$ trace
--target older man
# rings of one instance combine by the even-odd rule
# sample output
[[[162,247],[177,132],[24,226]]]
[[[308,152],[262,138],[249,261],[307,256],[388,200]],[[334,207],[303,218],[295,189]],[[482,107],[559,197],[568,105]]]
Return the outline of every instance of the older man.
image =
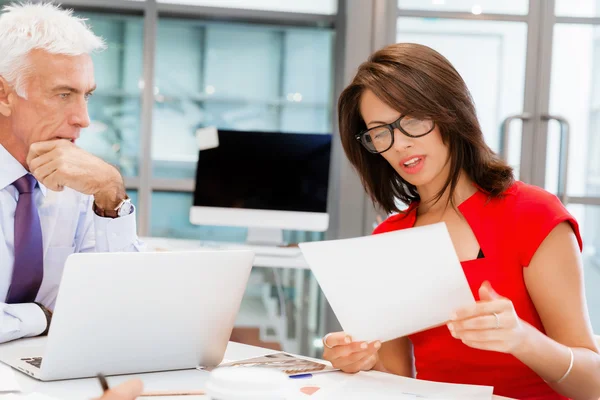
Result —
[[[90,124],[87,103],[96,86],[90,53],[105,48],[102,39],[94,35],[82,20],[51,4],[26,4],[5,7],[0,17],[0,150],[0,285],[0,342],[44,334],[49,328],[52,312],[66,257],[75,252],[137,251],[142,247],[136,236],[135,211],[125,191],[123,180],[116,168],[75,146],[81,130]]]

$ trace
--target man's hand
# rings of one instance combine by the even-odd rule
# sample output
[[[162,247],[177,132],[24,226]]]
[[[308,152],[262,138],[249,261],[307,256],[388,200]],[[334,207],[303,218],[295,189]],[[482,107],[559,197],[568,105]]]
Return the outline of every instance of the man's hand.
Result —
[[[143,383],[139,380],[130,380],[115,387],[105,392],[103,396],[96,400],[133,400],[140,396],[142,392],[143,388]]]
[[[80,193],[93,195],[97,206],[104,209],[114,209],[124,199],[126,195],[122,177],[115,168],[97,157],[86,152],[67,140],[61,139],[34,143],[30,147],[26,161],[30,171],[38,181],[52,191],[62,191],[64,187],[68,187]]]

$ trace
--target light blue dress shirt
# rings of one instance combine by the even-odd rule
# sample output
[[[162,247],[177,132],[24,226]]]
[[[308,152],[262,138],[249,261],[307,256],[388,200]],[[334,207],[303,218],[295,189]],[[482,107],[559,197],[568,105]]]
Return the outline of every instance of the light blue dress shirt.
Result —
[[[54,192],[39,184],[34,191],[34,198],[38,208],[42,230],[44,253],[44,277],[36,301],[53,311],[66,258],[72,253],[85,252],[110,252],[139,251],[143,249],[143,244],[137,239],[135,209],[129,215],[114,219],[98,217],[92,210],[93,197],[79,193],[67,188],[60,192]],[[37,336],[46,329],[46,318],[40,307],[33,303],[19,304],[4,304],[11,281],[14,261],[14,219],[19,193],[11,183],[29,172],[0,144],[0,339],[0,343],[24,337]]]

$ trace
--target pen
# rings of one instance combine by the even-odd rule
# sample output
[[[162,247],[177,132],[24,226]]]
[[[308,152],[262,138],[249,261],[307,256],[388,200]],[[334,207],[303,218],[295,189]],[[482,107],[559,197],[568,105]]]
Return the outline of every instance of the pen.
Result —
[[[109,386],[107,381],[103,374],[98,372],[97,377],[104,392],[108,391],[109,390]]]
[[[202,391],[159,391],[155,392],[146,392],[141,394],[140,397],[152,397],[173,396],[201,396],[206,395],[206,392]]]
[[[194,395],[198,396],[207,394],[203,391],[158,391],[156,392],[146,392],[141,394],[140,397],[152,397],[173,396],[187,396]],[[104,392],[109,391],[109,386],[107,381],[103,374],[99,373],[97,377]]]
[[[308,378],[312,377],[312,374],[308,373],[304,373],[306,374],[291,375],[290,378],[295,379]]]

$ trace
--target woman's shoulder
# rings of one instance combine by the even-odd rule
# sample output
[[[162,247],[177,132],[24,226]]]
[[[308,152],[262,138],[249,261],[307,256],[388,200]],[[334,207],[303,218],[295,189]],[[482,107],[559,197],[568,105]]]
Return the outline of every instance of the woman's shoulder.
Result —
[[[416,210],[419,202],[412,202],[408,208],[396,214],[391,215],[386,219],[382,222],[374,229],[373,234],[377,234],[399,230],[409,228],[413,226],[415,222],[416,218]]]
[[[547,214],[562,213],[566,210],[557,196],[537,186],[530,185],[520,181],[515,181],[500,197],[500,202],[512,212],[517,215],[524,216],[532,214]]]
[[[517,181],[508,189],[513,192],[518,202],[525,203],[534,201],[535,202],[553,202],[560,201],[557,196],[551,193],[540,187],[524,183],[525,182]]]
[[[519,254],[521,265],[527,266],[540,245],[554,228],[561,222],[567,222],[571,225],[581,249],[582,242],[577,221],[569,212],[557,196],[539,187],[526,184],[522,182],[515,182],[506,192],[503,197],[505,205],[503,211],[503,219],[510,227],[512,239]]]

